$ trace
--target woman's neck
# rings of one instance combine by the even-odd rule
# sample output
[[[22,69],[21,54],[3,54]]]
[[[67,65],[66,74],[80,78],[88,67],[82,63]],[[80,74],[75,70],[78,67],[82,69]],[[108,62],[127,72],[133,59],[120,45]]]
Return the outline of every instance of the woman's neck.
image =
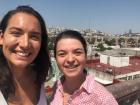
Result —
[[[65,80],[63,84],[64,92],[71,94],[72,94],[81,87],[81,86],[85,80],[86,78],[86,74],[83,73],[81,76],[74,78],[65,78]]]
[[[13,100],[12,95],[9,100],[11,100],[13,102],[22,103],[24,105],[23,103],[27,103],[29,104],[27,105],[31,105],[28,103],[38,103],[37,102],[39,94],[39,90],[40,90],[38,85],[36,84],[35,83],[36,77],[36,73],[32,70],[27,68],[27,69],[22,70],[16,69],[12,70],[12,72],[15,84],[15,92],[14,98]],[[26,102],[23,101],[25,100]]]
[[[29,77],[27,76],[34,74],[32,72],[34,71],[30,69],[32,68],[26,67],[27,68],[22,68],[10,67],[11,72],[14,78],[18,80],[23,79]]]

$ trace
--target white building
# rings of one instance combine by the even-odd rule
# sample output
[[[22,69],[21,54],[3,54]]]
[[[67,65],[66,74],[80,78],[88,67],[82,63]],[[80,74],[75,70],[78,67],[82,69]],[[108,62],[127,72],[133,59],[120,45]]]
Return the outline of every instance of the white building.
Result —
[[[128,66],[129,64],[129,57],[127,56],[118,56],[110,55],[100,54],[100,63],[106,64],[110,64],[108,65],[118,67]]]

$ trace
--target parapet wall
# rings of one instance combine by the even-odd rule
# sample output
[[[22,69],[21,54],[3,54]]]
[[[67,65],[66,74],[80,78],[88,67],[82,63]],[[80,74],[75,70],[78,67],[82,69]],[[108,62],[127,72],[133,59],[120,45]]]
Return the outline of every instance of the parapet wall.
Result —
[[[119,104],[120,105],[134,105],[134,104],[137,100],[138,104],[135,105],[140,105],[140,78],[138,78],[138,79],[126,81],[127,82],[123,82],[112,85],[106,87],[114,96],[118,102]]]

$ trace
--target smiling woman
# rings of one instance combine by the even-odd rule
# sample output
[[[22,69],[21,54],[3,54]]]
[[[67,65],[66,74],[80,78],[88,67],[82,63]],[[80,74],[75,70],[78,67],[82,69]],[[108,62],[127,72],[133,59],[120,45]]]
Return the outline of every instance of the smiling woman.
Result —
[[[3,34],[2,32],[1,35],[1,40],[3,47],[3,53],[6,58],[8,61],[10,68],[13,69],[13,68],[17,69],[21,71],[22,69],[26,69],[30,63],[34,60],[38,53],[40,49],[41,43],[41,30],[40,25],[37,19],[33,16],[26,13],[24,13],[20,12],[22,13],[17,13],[10,18],[8,26]],[[34,36],[34,33],[38,33],[40,34],[35,34]],[[16,72],[14,69],[12,72]]]
[[[58,35],[56,38],[54,48],[54,54],[59,68],[62,72],[64,75],[57,81],[56,82],[53,88],[53,94],[49,100],[49,104],[52,105],[118,105],[116,101],[112,95],[101,85],[96,82],[93,78],[92,75],[88,74],[85,68],[86,61],[87,57],[87,47],[85,39],[82,36],[79,32],[71,30],[66,30]]]
[[[31,7],[27,6],[20,6],[13,10],[9,11],[4,17],[0,24],[0,88],[1,92],[4,97],[7,104],[10,105],[47,105],[46,101],[43,87],[43,83],[45,80],[48,73],[48,71],[50,67],[50,60],[48,52],[47,44],[48,38],[45,24],[43,19],[40,14]]]

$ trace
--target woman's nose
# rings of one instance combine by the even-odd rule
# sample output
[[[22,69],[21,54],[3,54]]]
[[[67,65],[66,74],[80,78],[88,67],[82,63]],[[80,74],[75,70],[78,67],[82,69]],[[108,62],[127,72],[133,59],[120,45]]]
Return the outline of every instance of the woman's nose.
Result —
[[[20,45],[21,48],[28,49],[30,45],[29,35],[27,34],[23,34],[25,35],[21,36],[19,45]]]
[[[68,54],[67,59],[67,61],[71,63],[72,62],[74,62],[74,55],[72,54]]]

